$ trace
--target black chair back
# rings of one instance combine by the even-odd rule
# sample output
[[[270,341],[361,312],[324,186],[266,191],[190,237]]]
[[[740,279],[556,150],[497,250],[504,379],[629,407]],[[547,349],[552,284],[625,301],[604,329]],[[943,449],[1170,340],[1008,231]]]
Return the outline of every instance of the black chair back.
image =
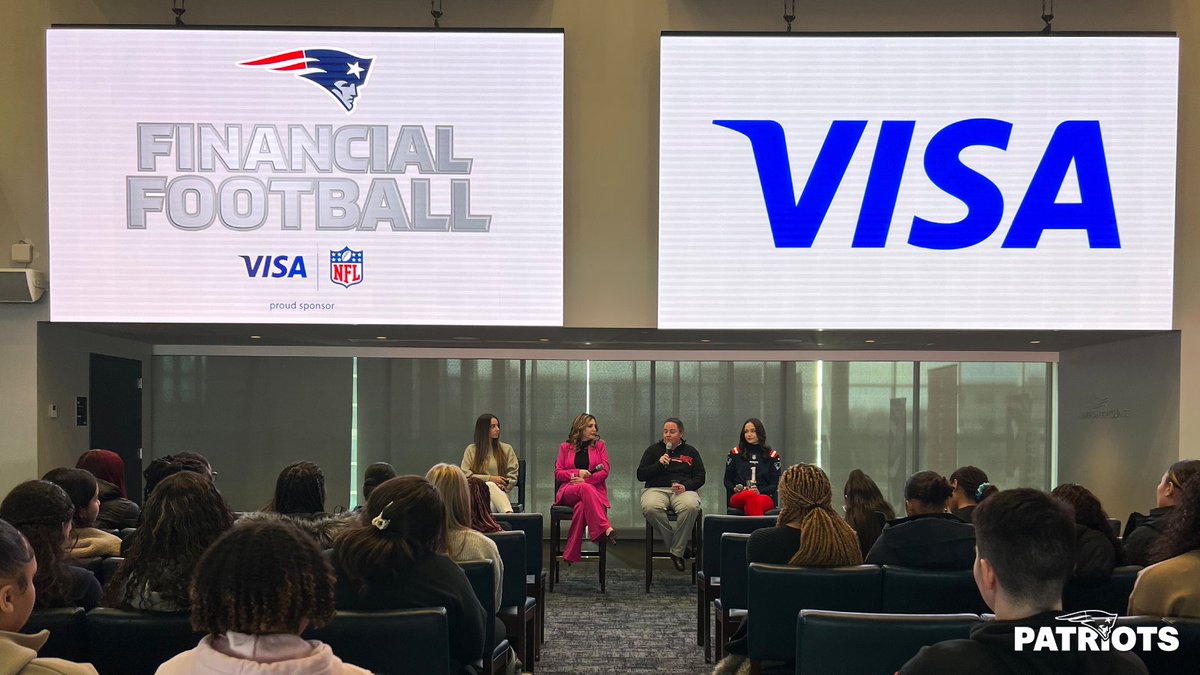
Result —
[[[882,574],[880,567],[872,565],[824,568],[751,563],[749,567],[747,608],[751,617],[748,635],[748,654],[751,659],[762,660],[788,661],[794,658],[797,617],[801,609],[819,609],[864,612],[878,612],[881,604]]]
[[[1141,567],[1134,565],[1115,568],[1109,581],[1097,584],[1093,582],[1084,582],[1074,579],[1070,580],[1064,589],[1063,602],[1064,613],[1088,609],[1103,610],[1120,615],[1126,613],[1130,595]]]
[[[702,551],[701,570],[709,580],[721,576],[720,551],[721,535],[727,532],[748,534],[760,528],[774,526],[777,519],[770,516],[758,516],[752,517],[715,514],[705,514],[702,520]]]
[[[87,661],[87,645],[84,609],[79,607],[40,609],[33,612],[20,632],[27,634],[35,634],[43,630],[50,630],[50,635],[46,643],[39,651],[39,656],[65,659],[70,661],[81,662]]]
[[[481,657],[485,661],[491,659],[493,650],[496,640],[495,629],[497,609],[495,605],[495,583],[492,563],[489,559],[482,561],[472,561],[459,563],[484,611],[485,617],[485,650]]]
[[[87,614],[86,627],[90,661],[102,675],[153,675],[161,664],[180,653],[194,648],[205,635],[192,631],[189,613],[169,613],[130,611],[98,607]]]
[[[507,523],[512,527],[512,531],[524,531],[526,548],[525,565],[525,573],[537,575],[544,569],[543,550],[542,544],[543,538],[543,514],[534,513],[493,514],[498,523]]]
[[[980,595],[971,570],[930,570],[883,565],[882,612],[925,614],[982,613],[990,611]]]
[[[123,541],[131,537],[138,529],[134,527],[132,528],[123,528],[118,531],[118,535],[122,541]]]
[[[729,610],[747,608],[748,588],[748,567],[746,549],[750,534],[727,532],[722,534],[720,541],[720,566],[721,574],[720,597],[722,606]]]
[[[123,557],[110,557],[102,559],[95,575],[102,586],[107,585],[109,581],[113,578],[125,560]]]
[[[880,614],[815,610],[802,610],[796,623],[796,675],[848,675],[862,673],[894,673],[923,647],[946,640],[969,638],[971,629],[981,621],[977,615],[969,613],[943,614]]]
[[[488,533],[484,534],[495,543],[503,562],[503,573],[501,595],[501,607],[524,606],[526,597],[526,549],[524,532],[518,531]]]
[[[1113,533],[1113,535],[1119,539],[1121,536],[1121,524],[1120,520],[1113,518],[1108,518],[1107,521]]]
[[[450,675],[448,621],[445,607],[383,611],[353,611],[339,610],[331,623],[321,629],[308,629],[303,637],[327,643],[341,660],[382,675]]]

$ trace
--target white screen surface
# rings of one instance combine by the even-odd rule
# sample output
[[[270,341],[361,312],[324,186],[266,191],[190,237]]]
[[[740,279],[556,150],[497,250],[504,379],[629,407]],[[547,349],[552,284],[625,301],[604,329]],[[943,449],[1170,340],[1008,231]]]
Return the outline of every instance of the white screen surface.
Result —
[[[994,329],[1168,329],[1172,313],[1178,41],[1172,37],[745,37],[664,35],[661,43],[659,328]]]
[[[563,34],[556,32],[377,32],[89,29],[55,28],[47,33],[51,319],[57,321],[517,325],[562,325],[562,271]]]

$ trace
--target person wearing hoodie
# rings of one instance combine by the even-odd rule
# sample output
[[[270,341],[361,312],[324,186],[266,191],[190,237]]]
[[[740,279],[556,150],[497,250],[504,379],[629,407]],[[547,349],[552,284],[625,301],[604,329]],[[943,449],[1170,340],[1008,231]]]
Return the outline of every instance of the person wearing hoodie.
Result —
[[[94,449],[81,454],[75,468],[86,470],[95,476],[99,485],[100,508],[96,527],[109,530],[117,530],[137,527],[141,510],[138,504],[128,499],[125,477],[125,469],[123,459],[116,453],[108,450]]]
[[[1179,461],[1171,465],[1161,478],[1156,488],[1156,506],[1132,531],[1127,532],[1123,542],[1127,564],[1145,566],[1159,561],[1151,559],[1150,552],[1159,538],[1166,529],[1170,515],[1182,500],[1182,486],[1194,475],[1200,474],[1200,460],[1191,459]]]
[[[68,541],[70,555],[82,565],[100,558],[119,556],[121,552],[121,541],[119,537],[95,527],[100,508],[99,489],[98,482],[90,472],[81,469],[67,468],[56,468],[46,473],[42,478],[59,486],[66,492],[73,505],[73,525],[74,537]]]
[[[89,664],[81,664],[54,658],[39,657],[38,652],[49,638],[49,631],[43,630],[35,634],[23,634],[19,632],[31,616],[36,600],[36,589],[33,581],[38,565],[32,547],[22,534],[6,521],[0,520],[0,673],[7,675],[96,675],[96,669]]]
[[[1095,585],[1105,583],[1110,579],[1114,568],[1124,564],[1124,551],[1108,522],[1108,516],[1098,498],[1084,486],[1076,484],[1061,484],[1049,494],[1070,506],[1073,512],[1077,535],[1075,578],[1084,584]]]
[[[300,637],[307,628],[319,628],[335,618],[334,577],[329,564],[309,536],[287,522],[256,522],[236,525],[213,543],[199,560],[190,592],[192,628],[208,633],[196,647],[173,657],[158,668],[157,675],[188,675],[195,673],[239,675],[370,675],[368,670],[342,662],[327,644]]]
[[[911,476],[907,481],[904,489],[906,517],[891,521],[885,527],[865,558],[866,564],[889,565],[929,569],[971,569],[975,553],[975,532],[972,525],[947,512],[947,503],[953,491],[947,479],[933,471],[922,471]]]
[[[977,554],[973,563],[974,578],[984,601],[995,613],[995,620],[978,624],[967,639],[950,640],[924,647],[898,670],[898,675],[965,673],[973,675],[1089,673],[1111,675],[1144,675],[1148,671],[1137,655],[1128,652],[1031,649],[1015,650],[1017,628],[1029,628],[1052,635],[1065,624],[1055,618],[1062,613],[1062,592],[1075,567],[1075,524],[1066,504],[1038,490],[1023,488],[998,492],[979,505],[972,515],[977,534]]]

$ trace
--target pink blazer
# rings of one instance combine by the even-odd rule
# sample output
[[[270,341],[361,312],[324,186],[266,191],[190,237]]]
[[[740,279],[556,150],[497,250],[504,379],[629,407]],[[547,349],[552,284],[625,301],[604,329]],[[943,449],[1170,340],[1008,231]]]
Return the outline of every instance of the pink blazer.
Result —
[[[594,487],[600,495],[606,508],[612,508],[607,498],[606,480],[609,473],[609,461],[604,442],[598,439],[589,448],[589,467],[603,466],[602,470],[593,473],[584,481]],[[565,442],[561,444],[555,468],[555,482],[561,484],[556,495],[556,504],[561,501],[563,489],[568,485],[571,478],[579,475],[579,470],[575,468],[575,452],[572,444]]]

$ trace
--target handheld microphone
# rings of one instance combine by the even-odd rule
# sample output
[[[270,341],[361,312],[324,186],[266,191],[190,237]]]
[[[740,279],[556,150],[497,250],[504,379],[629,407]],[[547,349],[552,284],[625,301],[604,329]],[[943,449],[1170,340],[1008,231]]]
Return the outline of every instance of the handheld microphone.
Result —
[[[591,473],[597,473],[603,470],[604,469],[604,465],[602,463],[598,463],[591,471]]]
[[[675,447],[673,443],[669,442],[664,442],[665,449],[669,452],[670,451]]]

